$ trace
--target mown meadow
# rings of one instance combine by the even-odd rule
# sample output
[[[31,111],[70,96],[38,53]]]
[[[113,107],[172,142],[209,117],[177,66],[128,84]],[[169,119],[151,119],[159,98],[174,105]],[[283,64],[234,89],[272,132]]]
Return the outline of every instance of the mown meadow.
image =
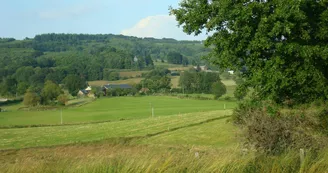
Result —
[[[31,125],[53,125],[61,123],[61,116],[62,114],[64,124],[95,122],[108,121],[114,121],[147,118],[152,116],[152,107],[154,110],[154,116],[158,116],[177,115],[185,113],[210,111],[217,110],[223,110],[225,104],[227,109],[231,109],[235,107],[236,103],[232,101],[201,100],[187,99],[181,99],[177,97],[163,96],[149,96],[147,97],[125,97],[103,98],[98,99],[95,101],[79,107],[67,108],[42,111],[33,110],[29,111],[12,110],[5,112],[0,113],[0,126]],[[17,107],[19,106],[13,105]]]

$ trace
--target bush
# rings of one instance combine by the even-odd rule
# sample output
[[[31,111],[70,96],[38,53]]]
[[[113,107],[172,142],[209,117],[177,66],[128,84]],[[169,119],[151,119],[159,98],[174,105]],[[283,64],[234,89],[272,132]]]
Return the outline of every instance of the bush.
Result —
[[[244,133],[246,138],[247,144],[256,148],[257,150],[272,154],[281,153],[289,149],[299,150],[301,148],[312,150],[323,148],[327,143],[327,138],[322,135],[318,135],[318,132],[322,132],[322,128],[327,127],[328,123],[328,117],[327,119],[328,112],[322,112],[316,115],[320,116],[313,115],[313,111],[309,113],[303,110],[292,110],[281,112],[279,107],[275,104],[269,101],[261,102],[253,100],[253,101],[242,102],[235,110],[233,116],[233,121],[237,124],[241,125],[245,129]]]
[[[34,92],[32,92],[28,90],[26,93],[25,93],[23,102],[25,106],[35,106],[39,104],[41,100],[40,96],[39,96]]]
[[[65,94],[60,94],[57,98],[58,103],[61,105],[66,105],[68,101],[68,96]]]
[[[238,85],[235,90],[234,92],[234,96],[237,100],[241,100],[244,99],[247,94],[248,90],[246,86],[242,85]]]
[[[128,89],[114,88],[116,89],[108,89],[106,92],[106,96],[113,96],[111,97],[120,96],[134,96],[137,92],[138,91],[134,88]]]
[[[216,81],[218,82],[214,82],[212,85],[212,93],[214,94],[214,98],[217,99],[221,97],[222,95],[226,94],[227,89],[226,88],[224,84],[220,81]]]
[[[228,101],[232,99],[230,96],[225,96],[223,99]]]

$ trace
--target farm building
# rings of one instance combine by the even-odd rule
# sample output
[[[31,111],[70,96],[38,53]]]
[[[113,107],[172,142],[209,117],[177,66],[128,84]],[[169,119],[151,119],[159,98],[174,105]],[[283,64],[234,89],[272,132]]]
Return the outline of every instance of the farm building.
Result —
[[[92,88],[89,86],[85,89],[83,89],[79,91],[77,95],[80,97],[86,97],[84,96],[89,97],[94,97],[96,96],[92,93],[91,92]]]
[[[198,70],[199,69],[201,71],[207,71],[208,69],[209,68],[205,65],[203,66],[194,66],[194,69]]]

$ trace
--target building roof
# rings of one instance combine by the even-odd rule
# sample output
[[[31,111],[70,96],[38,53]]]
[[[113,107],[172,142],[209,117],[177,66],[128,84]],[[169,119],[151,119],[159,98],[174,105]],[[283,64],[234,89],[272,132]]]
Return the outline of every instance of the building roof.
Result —
[[[84,94],[85,94],[85,95],[89,93],[89,91],[84,89],[83,90],[79,90]]]
[[[5,102],[9,100],[5,98],[0,98],[0,102]]]
[[[128,84],[108,84],[103,86],[105,87],[103,88],[110,89],[116,88],[127,89],[132,88],[132,86]]]
[[[93,89],[89,86],[84,90],[91,91]]]
[[[135,56],[133,60],[135,61],[133,62],[137,62],[138,60],[139,59]]]

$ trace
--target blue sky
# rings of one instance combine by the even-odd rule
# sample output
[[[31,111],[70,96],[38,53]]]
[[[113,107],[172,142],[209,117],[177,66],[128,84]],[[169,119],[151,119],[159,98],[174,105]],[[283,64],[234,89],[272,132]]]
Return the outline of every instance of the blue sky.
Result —
[[[78,33],[101,34],[106,34],[110,33],[136,36],[140,37],[173,38],[180,40],[197,40],[204,39],[205,35],[196,37],[188,35],[182,32],[182,28],[178,28],[174,17],[168,15],[168,8],[170,5],[174,7],[178,6],[179,0],[126,0],[122,1],[118,0],[0,0],[0,19],[1,23],[0,32],[0,37],[13,37],[17,39],[22,39],[26,37],[33,38],[36,34],[47,33]]]

